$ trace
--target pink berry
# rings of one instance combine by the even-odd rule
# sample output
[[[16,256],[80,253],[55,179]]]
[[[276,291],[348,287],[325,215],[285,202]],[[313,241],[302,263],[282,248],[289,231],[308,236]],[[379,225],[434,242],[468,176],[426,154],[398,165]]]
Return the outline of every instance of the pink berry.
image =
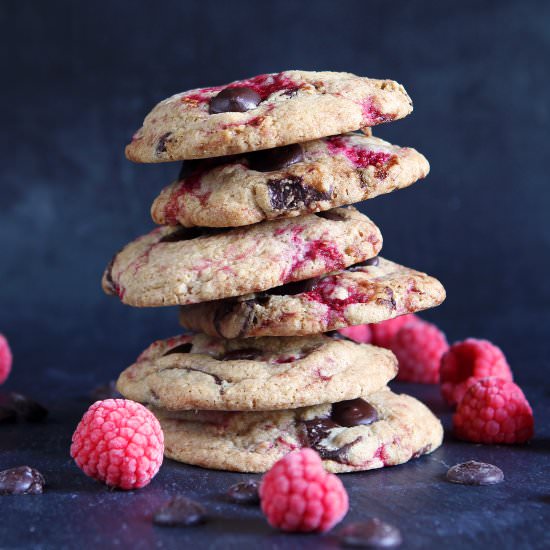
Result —
[[[0,333],[0,384],[3,384],[7,379],[11,371],[12,365],[12,353],[9,346],[7,339]]]
[[[429,384],[438,383],[441,357],[449,348],[445,335],[434,325],[425,321],[418,321],[407,324],[401,328],[392,341],[391,349],[397,357],[399,364],[397,379],[403,381]]]
[[[509,444],[524,443],[533,437],[534,423],[532,410],[525,396],[519,387],[513,382],[495,377],[490,377],[475,382],[466,392],[459,404],[453,418],[453,426],[455,435],[460,438],[469,441],[489,444],[502,443]]]
[[[452,345],[442,358],[440,373],[441,389],[444,399],[453,406],[460,402],[467,390],[480,379],[492,376],[498,377],[504,380],[513,381],[512,373],[502,350],[489,341],[470,338]]]
[[[304,449],[290,453],[279,460],[263,478],[260,489],[261,508],[269,523],[273,526],[285,531],[298,532],[326,532],[343,519],[348,510],[348,495],[340,479],[335,475],[324,471],[320,456],[312,449]]]
[[[391,348],[391,344],[394,337],[401,328],[407,324],[419,321],[420,319],[414,314],[408,314],[377,323],[371,323],[370,325],[372,336],[372,344],[389,349]]]
[[[73,435],[70,453],[76,463],[88,476],[103,482],[110,486],[128,490],[142,487],[148,484],[158,471],[162,463],[164,448],[164,437],[159,422],[152,413],[141,404],[126,399],[107,399],[93,404],[84,415]]]
[[[343,335],[357,342],[362,343],[370,343],[372,339],[371,327],[367,324],[352,326],[340,329],[339,332]]]

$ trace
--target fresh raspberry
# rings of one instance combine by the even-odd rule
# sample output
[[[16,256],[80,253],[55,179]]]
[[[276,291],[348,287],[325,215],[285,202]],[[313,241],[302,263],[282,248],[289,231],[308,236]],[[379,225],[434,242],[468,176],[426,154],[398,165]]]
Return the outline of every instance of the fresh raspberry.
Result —
[[[372,339],[372,332],[370,327],[367,323],[362,325],[352,326],[340,329],[339,332],[343,335],[357,342],[362,343],[370,343]]]
[[[414,314],[408,314],[377,323],[370,324],[372,335],[372,344],[389,349],[391,348],[391,344],[394,337],[401,328],[407,324],[419,321],[420,319]]]
[[[7,339],[0,333],[0,384],[4,383],[8,377],[11,371],[12,363],[12,355]]]
[[[164,437],[159,422],[152,413],[141,404],[126,399],[108,399],[95,402],[84,415],[73,435],[70,453],[79,467],[90,477],[104,482],[108,485],[128,490],[142,487],[148,484],[158,471],[162,463],[164,447]]]
[[[324,471],[320,456],[312,449],[303,449],[291,453],[279,460],[263,478],[260,488],[260,495],[262,511],[271,525],[285,531],[306,532],[325,532],[329,530],[343,518],[348,510],[348,495],[340,479],[335,475]]]
[[[520,388],[513,382],[495,377],[490,377],[475,382],[466,392],[459,404],[453,418],[454,433],[458,437],[465,440],[482,443],[504,443],[509,444],[526,442],[533,436],[534,422],[532,410],[526,398]]]
[[[394,337],[391,347],[399,362],[399,368],[397,379],[403,381],[431,384],[439,382],[439,372],[441,357],[449,347],[445,335],[434,325],[425,321],[418,320],[402,327]]]
[[[442,358],[440,372],[441,390],[444,398],[451,406],[459,403],[469,387],[475,384],[477,380],[491,376],[496,376],[504,380],[513,381],[512,372],[503,353],[499,348],[488,341],[469,338],[462,342],[458,342],[452,345]]]

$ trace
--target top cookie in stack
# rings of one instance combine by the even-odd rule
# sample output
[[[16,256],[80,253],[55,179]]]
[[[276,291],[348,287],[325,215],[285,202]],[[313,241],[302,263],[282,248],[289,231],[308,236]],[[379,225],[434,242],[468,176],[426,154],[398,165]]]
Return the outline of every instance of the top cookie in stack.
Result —
[[[437,279],[378,257],[382,244],[381,232],[369,218],[348,205],[408,186],[429,173],[428,161],[414,149],[396,146],[372,136],[370,127],[406,116],[412,111],[411,101],[402,86],[393,81],[362,78],[348,73],[288,71],[177,94],[155,106],[126,149],[127,158],[139,162],[184,161],[178,179],[159,194],[152,207],[152,218],[162,226],[128,244],[112,259],[103,276],[103,290],[137,307],[179,305],[182,326],[208,336],[178,337],[155,343],[119,378],[118,387],[123,395],[152,406],[164,425],[167,456],[204,466],[227,469],[263,471],[285,452],[303,445],[315,448],[333,471],[359,470],[400,463],[438,447],[442,428],[430,412],[411,398],[393,396],[385,387],[396,371],[396,361],[390,351],[351,342],[337,342],[317,334],[353,325],[380,321],[440,304],[446,293]],[[198,407],[204,412],[185,415]],[[228,456],[227,448],[241,448]]]

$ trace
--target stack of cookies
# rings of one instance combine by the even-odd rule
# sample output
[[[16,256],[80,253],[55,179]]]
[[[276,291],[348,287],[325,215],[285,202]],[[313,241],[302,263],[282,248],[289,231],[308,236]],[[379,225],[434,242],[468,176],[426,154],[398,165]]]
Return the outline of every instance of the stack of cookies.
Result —
[[[216,469],[262,472],[289,451],[306,446],[317,450],[329,471],[346,472],[399,464],[437,448],[442,440],[441,424],[425,406],[410,396],[393,394],[386,385],[397,374],[397,362],[391,351],[347,340],[335,331],[348,326],[377,322],[438,305],[446,295],[438,280],[378,256],[382,246],[382,234],[372,221],[349,204],[409,186],[429,173],[428,161],[414,149],[396,146],[372,136],[370,127],[404,117],[413,110],[405,89],[394,81],[364,78],[345,73],[289,71],[177,94],[161,102],[151,111],[125,151],[128,159],[139,162],[185,161],[177,180],[162,191],[152,206],[153,219],[160,227],[130,243],[115,256],[104,273],[103,290],[137,307],[180,306],[179,318],[187,333],[151,344],[119,378],[118,389],[125,397],[148,405],[158,417],[164,429],[167,456],[183,462]]]

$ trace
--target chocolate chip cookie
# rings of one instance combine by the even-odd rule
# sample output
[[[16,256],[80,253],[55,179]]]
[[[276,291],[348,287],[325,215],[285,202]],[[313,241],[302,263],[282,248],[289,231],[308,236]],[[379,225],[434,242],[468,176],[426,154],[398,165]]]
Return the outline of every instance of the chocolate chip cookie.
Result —
[[[247,225],[270,219],[295,216],[308,212],[324,211],[334,207],[354,203],[406,187],[429,174],[429,165],[425,157],[412,148],[396,146],[377,138],[358,133],[349,133],[298,144],[241,155],[204,160],[184,162],[178,180],[164,189],[154,202],[151,211],[153,219],[158,224],[193,226],[226,227]]]
[[[325,336],[223,340],[200,334],[193,336],[186,335],[153,343],[119,378],[117,388],[126,398],[160,408],[172,410],[204,409],[213,410],[269,410],[295,408],[322,402],[349,399],[383,388],[397,373],[397,362],[394,355],[388,350],[345,340],[338,340]]]
[[[437,306],[445,299],[445,289],[438,280],[425,274],[384,259],[377,257],[334,273],[317,278],[287,284],[256,294],[180,307],[180,322],[185,328],[227,338],[261,336],[307,335],[339,329],[348,326],[369,323],[374,323]]]
[[[162,101],[150,112],[126,149],[126,158],[138,162],[159,162],[222,156],[272,148],[352,131],[405,117],[413,110],[411,100],[401,85],[391,80],[379,80],[361,77],[348,73],[332,72],[285,71],[277,74],[266,74],[220,86],[198,89],[180,93]]]
[[[350,207],[269,222],[232,230],[210,230],[206,228],[186,228],[160,227],[130,243],[115,256],[105,271],[101,285],[107,294],[117,295],[124,303],[135,306],[157,306],[182,305],[246,294],[268,289],[288,282],[314,277],[376,256],[382,245],[382,238],[379,230],[369,218]]]
[[[265,472],[279,459],[290,451],[308,446],[319,453],[327,470],[338,473],[373,469],[400,464],[436,449],[442,442],[443,430],[440,422],[427,407],[412,397],[393,393],[386,389],[348,401],[290,410],[254,412],[195,411],[172,413],[158,409],[153,409],[161,424],[165,435],[165,456],[179,461],[213,469],[249,472]]]

